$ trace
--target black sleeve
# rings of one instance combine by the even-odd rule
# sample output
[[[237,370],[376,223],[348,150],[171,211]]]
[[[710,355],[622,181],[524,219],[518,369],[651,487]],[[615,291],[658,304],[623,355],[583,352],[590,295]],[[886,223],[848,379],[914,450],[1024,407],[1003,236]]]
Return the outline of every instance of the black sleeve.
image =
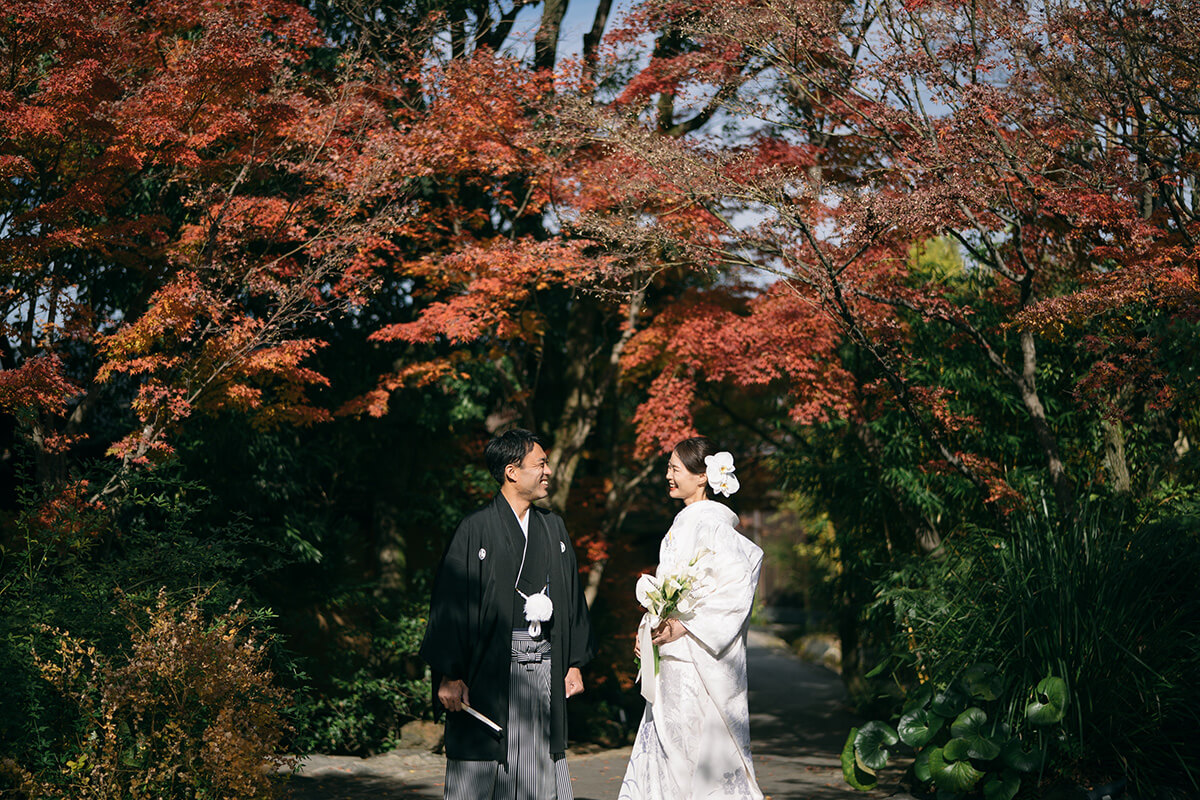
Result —
[[[436,674],[455,680],[466,680],[470,655],[470,640],[469,621],[472,617],[470,605],[476,593],[471,590],[469,551],[471,542],[470,525],[465,519],[455,531],[435,575],[430,607],[429,620],[420,651],[420,656]],[[435,694],[438,680],[435,674]]]
[[[570,620],[571,631],[568,658],[568,667],[582,667],[592,659],[596,651],[583,583],[580,579],[577,561],[573,546],[567,535],[561,518],[557,518],[562,529],[563,540],[568,542],[568,568],[570,584],[569,591],[572,598]]]

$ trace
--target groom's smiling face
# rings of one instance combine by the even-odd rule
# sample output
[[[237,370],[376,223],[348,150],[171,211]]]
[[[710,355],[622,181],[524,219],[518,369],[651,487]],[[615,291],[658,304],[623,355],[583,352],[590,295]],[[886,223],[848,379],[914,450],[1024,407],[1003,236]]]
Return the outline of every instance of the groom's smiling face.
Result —
[[[510,465],[507,472],[510,478],[516,485],[516,490],[521,497],[531,502],[547,497],[549,493],[549,480],[551,473],[546,453],[540,445],[534,444],[533,448],[527,453],[519,465]]]

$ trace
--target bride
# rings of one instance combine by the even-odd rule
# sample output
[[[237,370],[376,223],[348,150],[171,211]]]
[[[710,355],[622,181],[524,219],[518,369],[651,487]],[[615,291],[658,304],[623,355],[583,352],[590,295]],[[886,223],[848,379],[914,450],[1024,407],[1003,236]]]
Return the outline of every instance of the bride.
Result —
[[[735,530],[739,518],[727,506],[712,499],[714,491],[727,497],[738,489],[731,454],[717,451],[711,440],[697,436],[678,443],[670,456],[666,477],[670,496],[685,503],[660,546],[659,580],[701,569],[705,590],[691,590],[677,609],[653,629],[649,626],[658,619],[649,612],[643,619],[634,652],[642,659],[640,680],[647,703],[618,800],[700,800],[718,797],[760,800],[763,796],[756,782],[750,751],[746,669],[746,633],[763,551]],[[659,663],[656,672],[650,644],[658,647]]]

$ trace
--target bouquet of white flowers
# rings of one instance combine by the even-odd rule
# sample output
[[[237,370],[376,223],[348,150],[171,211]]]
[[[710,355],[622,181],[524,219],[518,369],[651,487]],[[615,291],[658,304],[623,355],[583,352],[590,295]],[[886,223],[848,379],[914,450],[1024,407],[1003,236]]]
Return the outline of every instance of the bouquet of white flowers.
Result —
[[[673,616],[682,620],[690,619],[697,602],[713,590],[714,582],[710,567],[715,554],[707,548],[701,548],[679,572],[661,577],[645,574],[640,577],[636,586],[636,596],[639,603],[648,610],[639,628],[640,646],[643,657],[639,662],[639,680],[642,676],[644,659],[648,648],[652,650],[653,676],[659,673],[659,647],[650,643],[652,632],[666,619]]]

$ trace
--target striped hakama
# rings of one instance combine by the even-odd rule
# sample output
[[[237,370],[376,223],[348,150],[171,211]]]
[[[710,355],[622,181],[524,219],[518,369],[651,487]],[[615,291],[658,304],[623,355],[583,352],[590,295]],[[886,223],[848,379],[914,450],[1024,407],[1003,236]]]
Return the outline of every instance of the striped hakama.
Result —
[[[553,760],[549,748],[550,733],[551,647],[548,639],[531,637],[526,630],[513,631],[512,640],[507,729],[507,763],[448,759],[445,784],[445,800],[573,800],[573,791],[565,758]]]

